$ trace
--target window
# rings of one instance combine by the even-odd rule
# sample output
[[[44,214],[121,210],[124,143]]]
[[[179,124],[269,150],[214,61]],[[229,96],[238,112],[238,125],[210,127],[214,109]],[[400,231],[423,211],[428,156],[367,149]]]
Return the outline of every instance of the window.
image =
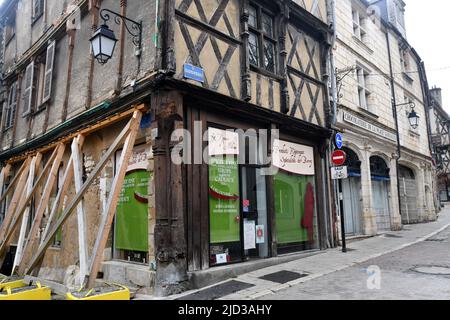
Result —
[[[10,86],[10,87],[8,91],[8,98],[5,105],[5,113],[4,111],[5,118],[4,129],[7,130],[13,127],[15,121],[15,117],[17,102],[17,81]]]
[[[358,88],[359,106],[364,109],[368,110],[369,108],[368,103],[368,99],[371,93],[370,92],[367,87],[369,74],[366,70],[361,67],[357,67],[356,72],[357,72]]]
[[[33,10],[32,21],[34,22],[36,21],[43,15],[45,6],[45,0],[33,0]]]
[[[406,72],[410,71],[410,64],[408,51],[401,48],[400,49],[400,58],[402,70],[404,72]]]
[[[365,41],[366,39],[366,34],[367,34],[365,30],[366,20],[358,10],[353,9],[352,11],[353,23],[353,31],[354,35],[358,40]]]
[[[49,101],[51,97],[55,50],[55,40],[49,44],[46,51],[39,56],[27,66],[25,74],[25,82],[23,99],[24,105],[23,116],[27,116],[33,112],[34,106],[39,111],[45,103]]]
[[[276,47],[277,43],[275,39],[274,22],[274,18],[272,14],[259,6],[252,4],[249,8],[249,19],[248,23],[250,32],[248,44],[249,56],[249,61],[251,65],[276,74]]]
[[[399,25],[403,27],[405,27],[404,11],[405,11],[403,5],[402,6],[399,2],[395,1],[395,10],[396,20]]]
[[[12,40],[15,35],[16,29],[16,11],[14,8],[9,14],[6,18],[4,30],[5,47],[6,46],[7,46],[11,40]]]

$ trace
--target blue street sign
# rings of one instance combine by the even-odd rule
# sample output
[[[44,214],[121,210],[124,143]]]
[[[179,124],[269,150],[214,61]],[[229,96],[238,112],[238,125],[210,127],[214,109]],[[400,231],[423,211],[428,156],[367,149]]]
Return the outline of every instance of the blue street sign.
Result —
[[[341,134],[339,133],[338,132],[335,136],[335,144],[338,149],[341,149],[343,146],[343,138]]]
[[[184,64],[183,68],[184,72],[184,78],[192,80],[203,83],[205,79],[205,76],[203,68],[197,67],[190,64]]]

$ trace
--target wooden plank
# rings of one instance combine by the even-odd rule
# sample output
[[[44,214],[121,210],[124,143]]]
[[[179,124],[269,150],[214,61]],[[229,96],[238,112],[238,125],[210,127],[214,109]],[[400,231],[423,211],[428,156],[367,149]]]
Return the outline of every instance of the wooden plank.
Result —
[[[11,170],[12,165],[8,164],[2,168],[0,175],[0,195],[3,196],[4,185],[7,178]]]
[[[15,269],[20,263],[23,253],[24,246],[26,234],[28,227],[30,212],[30,207],[28,206],[25,211],[22,220],[22,225],[21,225],[19,237],[12,270],[12,276]],[[38,153],[32,160],[30,171],[27,184],[26,196],[23,198],[22,202],[31,194],[37,169],[40,165],[42,158],[42,154]]]
[[[142,111],[147,108],[145,104],[141,104],[121,113],[116,114],[110,117],[88,127],[86,127],[78,131],[74,132],[69,135],[64,137],[41,148],[31,151],[27,154],[14,157],[8,160],[8,163],[13,164],[20,161],[24,160],[26,157],[35,155],[38,152],[44,153],[49,150],[53,149],[60,143],[68,143],[80,135],[87,136],[92,133],[102,129],[113,124],[129,117],[136,111]]]
[[[19,170],[20,174],[21,175],[15,176],[20,178],[18,178],[17,184],[14,188],[14,193],[5,215],[0,231],[0,241],[3,241],[5,235],[14,216],[14,213],[18,202],[23,192],[23,189],[25,185],[31,161],[29,157],[25,162],[23,166],[23,170]],[[6,197],[6,192],[5,195]]]
[[[39,232],[42,221],[45,211],[47,208],[51,193],[53,189],[65,150],[65,145],[61,143],[57,149],[57,154],[54,160],[48,177],[43,191],[42,198],[40,199],[38,207],[36,211],[34,220],[26,242],[24,250],[22,259],[24,263],[21,263],[18,270],[19,274],[23,274],[25,267],[25,262],[31,258],[32,254],[33,245],[38,242],[39,236]]]
[[[82,199],[77,207],[78,238],[79,244],[80,273],[80,283],[83,282],[88,272],[88,253],[87,230],[87,222],[84,210],[84,203]],[[71,147],[73,163],[74,179],[76,194],[80,192],[83,184],[82,173],[83,170],[82,165],[82,161],[80,152],[81,146],[84,142],[84,136],[80,135],[73,142]]]
[[[100,226],[98,236],[95,243],[87,281],[87,287],[92,289],[95,285],[95,281],[103,258],[103,254],[110,232],[118,201],[119,195],[121,191],[123,183],[138,131],[142,116],[142,112],[136,112],[133,116],[133,122],[130,128],[130,132],[125,142],[119,163],[119,168],[112,185],[105,214],[103,216],[103,220]]]
[[[6,234],[0,246],[0,265],[2,262],[2,260],[6,251],[9,247],[10,242],[12,235],[13,237],[14,230],[18,225],[23,213],[38,189],[40,185],[56,155],[56,150],[55,150],[48,161],[44,169],[37,180],[30,195],[26,199],[17,209],[15,213],[13,223],[12,221],[11,226],[5,234]]]
[[[47,249],[51,244],[52,239],[56,234],[59,229],[67,220],[71,215],[76,206],[77,206],[92,183],[96,178],[101,171],[106,165],[109,159],[113,153],[117,150],[129,131],[132,121],[131,119],[130,121],[125,127],[115,140],[107,151],[102,157],[84,184],[80,191],[70,203],[61,215],[49,233],[46,238],[42,243],[35,255],[31,261],[27,270],[26,269],[26,274],[28,274],[35,269],[43,258],[45,253]]]
[[[15,191],[15,187],[23,172],[26,168],[27,162],[26,160],[22,165],[9,185],[7,189],[2,195],[0,199],[0,205],[2,204],[11,193],[13,191]],[[0,236],[0,240],[1,242],[1,238]]]

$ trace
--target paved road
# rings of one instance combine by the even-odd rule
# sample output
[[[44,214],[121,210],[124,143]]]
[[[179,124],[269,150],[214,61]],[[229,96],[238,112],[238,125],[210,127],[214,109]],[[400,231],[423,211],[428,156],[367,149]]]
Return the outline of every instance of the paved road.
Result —
[[[442,232],[427,240],[398,251],[375,258],[337,272],[332,273],[304,283],[299,284],[278,292],[261,297],[258,299],[294,300],[337,299],[341,300],[358,299],[370,300],[375,299],[450,299],[450,227]],[[375,272],[370,278],[367,272],[369,267],[371,272]],[[378,269],[380,277],[377,279]]]

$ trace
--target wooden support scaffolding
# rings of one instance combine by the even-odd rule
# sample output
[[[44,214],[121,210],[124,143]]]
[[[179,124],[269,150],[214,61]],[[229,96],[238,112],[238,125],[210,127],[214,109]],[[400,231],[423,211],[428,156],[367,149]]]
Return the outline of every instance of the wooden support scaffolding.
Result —
[[[119,170],[114,179],[113,185],[106,209],[106,213],[101,224],[94,249],[89,270],[86,270],[86,279],[90,287],[94,285],[106,242],[111,229],[112,220],[114,216],[120,191],[122,187],[129,159],[130,158],[142,117],[142,112],[143,106],[139,106],[134,109],[132,118],[101,158],[99,162],[93,170],[85,182],[81,185],[81,180],[79,176],[80,155],[78,154],[83,137],[78,136],[72,146],[72,156],[65,171],[63,185],[58,194],[52,209],[48,223],[43,234],[43,239],[36,253],[25,267],[25,264],[21,264],[19,270],[20,274],[37,274],[39,266],[43,259],[46,251],[51,244],[54,237],[58,231],[65,223],[76,209],[80,217],[83,209],[79,205],[83,199],[85,194],[94,181],[104,168],[111,157],[122,145],[125,140],[124,149],[121,157]],[[50,226],[62,204],[61,205],[72,178],[75,178],[76,190],[76,195],[66,207],[54,225]],[[80,238],[80,255],[87,254],[87,246],[82,247],[85,240]],[[85,217],[83,211],[83,216],[78,221],[78,225],[81,229],[86,227]]]
[[[16,205],[12,208],[13,202],[12,200],[7,212],[11,211],[11,215],[9,215],[11,223],[5,224],[5,222],[2,226],[2,233],[0,239],[2,241],[0,245],[0,265],[4,264],[3,263],[4,257],[6,253],[9,248],[11,239],[14,234],[14,231],[18,225],[26,209],[39,187],[51,165],[57,153],[57,149],[55,149],[42,172],[36,182],[31,192],[21,204],[16,208]],[[23,175],[28,172],[30,166],[31,160],[29,157],[27,168],[22,174]],[[23,187],[15,191],[15,195],[20,191],[19,197],[23,196]],[[19,181],[18,186],[20,186],[22,178],[22,176]],[[13,198],[14,201],[14,195]]]

